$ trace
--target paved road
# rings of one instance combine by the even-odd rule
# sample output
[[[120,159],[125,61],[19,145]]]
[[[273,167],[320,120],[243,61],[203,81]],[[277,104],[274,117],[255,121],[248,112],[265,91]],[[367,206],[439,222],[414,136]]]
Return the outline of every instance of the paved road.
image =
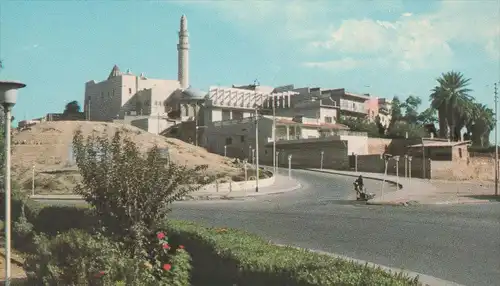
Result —
[[[425,274],[466,285],[500,285],[500,204],[458,206],[412,206],[408,207],[370,206],[353,203],[352,184],[353,178],[296,170],[293,175],[304,183],[304,189],[281,195],[261,197],[239,201],[213,202],[185,202],[175,203],[173,215],[177,218],[195,220],[209,225],[226,226],[246,229],[278,243],[287,244],[335,253],[392,267],[401,268]],[[381,187],[381,182],[366,182],[368,190]]]

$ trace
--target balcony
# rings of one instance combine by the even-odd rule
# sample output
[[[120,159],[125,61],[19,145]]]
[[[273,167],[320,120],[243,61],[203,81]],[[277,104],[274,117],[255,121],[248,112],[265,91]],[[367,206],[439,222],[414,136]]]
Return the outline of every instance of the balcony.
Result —
[[[323,140],[322,138],[332,139],[332,137],[337,137],[341,139],[340,137],[343,136],[349,136],[368,137],[367,132],[359,132],[343,130],[337,130],[339,131],[334,131],[329,133],[327,132],[322,132],[318,134],[318,137],[311,136],[307,137],[302,135],[303,134],[289,135],[288,138],[284,135],[280,135],[276,136],[276,142],[281,141],[305,140],[312,140],[314,141],[315,139],[320,141]],[[272,136],[267,138],[268,143],[273,142]]]

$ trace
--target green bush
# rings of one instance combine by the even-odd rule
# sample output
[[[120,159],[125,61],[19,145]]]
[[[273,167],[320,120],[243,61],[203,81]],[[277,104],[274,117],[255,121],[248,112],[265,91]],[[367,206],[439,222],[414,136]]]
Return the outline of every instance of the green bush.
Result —
[[[110,141],[107,137],[90,136],[85,139],[79,129],[75,134],[73,140],[73,145],[76,162],[83,181],[75,187],[75,192],[83,197],[87,203],[91,206],[106,234],[116,240],[124,243],[126,247],[138,255],[149,242],[150,237],[157,231],[157,223],[165,220],[170,210],[171,203],[181,199],[187,194],[201,188],[204,184],[192,184],[196,177],[206,177],[206,181],[210,180],[209,176],[204,176],[203,172],[208,166],[198,166],[194,168],[178,165],[163,156],[157,146],[152,148],[144,155],[135,143],[118,131]]]
[[[406,277],[402,274],[391,274],[380,269],[304,250],[273,245],[256,236],[235,229],[206,228],[190,222],[170,221],[165,225],[174,241],[179,240],[183,241],[192,255],[193,265],[192,281],[193,285],[288,285],[394,285],[420,285],[418,279]]]
[[[56,236],[51,239],[44,235],[36,236],[34,243],[36,247],[36,251],[25,259],[25,269],[28,275],[30,285],[171,285],[189,285],[190,255],[183,249],[165,249],[161,244],[157,246],[165,255],[155,256],[155,263],[145,259],[134,259],[119,243],[113,242],[99,234],[93,235],[80,230],[71,230]]]

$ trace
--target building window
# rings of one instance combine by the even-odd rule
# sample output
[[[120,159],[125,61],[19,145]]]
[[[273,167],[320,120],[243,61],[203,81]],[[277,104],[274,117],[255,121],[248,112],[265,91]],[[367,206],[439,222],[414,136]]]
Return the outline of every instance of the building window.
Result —
[[[232,143],[232,138],[231,137],[227,137],[225,141],[225,145],[231,145]]]
[[[115,89],[113,89],[112,92],[113,98],[115,95]]]
[[[462,153],[462,149],[460,148],[458,148],[459,158],[462,158],[463,154]]]
[[[245,142],[245,137],[246,136],[242,135],[240,137],[240,142],[243,143]]]
[[[332,117],[326,116],[325,119],[325,123],[332,123],[333,122]]]
[[[131,88],[127,89],[129,90],[129,95],[133,94],[132,93],[132,89]]]

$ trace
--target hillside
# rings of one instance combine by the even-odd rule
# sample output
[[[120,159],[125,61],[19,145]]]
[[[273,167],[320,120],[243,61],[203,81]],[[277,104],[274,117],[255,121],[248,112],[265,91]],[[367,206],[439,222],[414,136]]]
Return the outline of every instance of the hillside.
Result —
[[[221,156],[207,152],[205,149],[191,145],[177,139],[161,137],[144,131],[133,126],[104,122],[72,121],[53,121],[39,124],[31,127],[31,129],[13,133],[13,139],[12,172],[13,176],[21,185],[23,189],[32,190],[32,169],[35,164],[35,193],[70,193],[80,178],[77,168],[73,163],[71,150],[73,134],[80,127],[85,137],[93,133],[111,138],[117,130],[123,130],[126,136],[132,139],[143,152],[155,145],[169,149],[170,156],[174,162],[193,167],[197,165],[208,165],[210,174],[225,174],[229,176],[241,172],[231,161]]]

